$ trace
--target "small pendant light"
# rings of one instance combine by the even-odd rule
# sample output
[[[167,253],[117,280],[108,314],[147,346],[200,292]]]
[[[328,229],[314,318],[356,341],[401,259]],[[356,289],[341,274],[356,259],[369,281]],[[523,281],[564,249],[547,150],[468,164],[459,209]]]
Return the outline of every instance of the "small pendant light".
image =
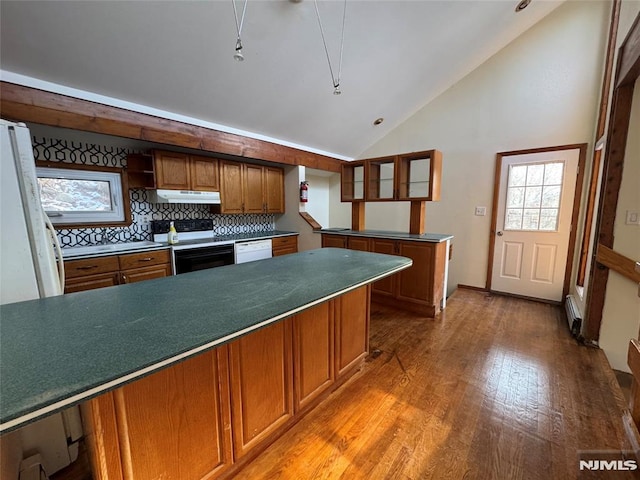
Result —
[[[233,57],[236,61],[240,62],[244,61],[244,57],[242,53],[243,45],[242,46],[241,36],[248,0],[244,0],[244,5],[240,22],[238,22],[238,18],[235,0],[232,0],[233,7],[236,26],[237,36],[235,51]]]

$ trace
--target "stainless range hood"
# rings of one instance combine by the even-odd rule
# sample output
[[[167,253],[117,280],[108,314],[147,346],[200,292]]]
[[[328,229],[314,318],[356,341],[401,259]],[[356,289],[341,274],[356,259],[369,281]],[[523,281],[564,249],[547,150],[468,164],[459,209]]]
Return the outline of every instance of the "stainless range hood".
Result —
[[[154,203],[183,204],[221,204],[220,192],[194,191],[158,189],[149,191],[149,202]]]

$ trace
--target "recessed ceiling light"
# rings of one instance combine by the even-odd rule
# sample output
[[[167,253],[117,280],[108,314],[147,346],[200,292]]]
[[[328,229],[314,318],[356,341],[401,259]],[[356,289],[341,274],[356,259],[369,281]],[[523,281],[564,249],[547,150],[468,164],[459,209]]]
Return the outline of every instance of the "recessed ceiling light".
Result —
[[[525,9],[531,2],[531,0],[521,0],[518,4],[515,9],[515,12],[519,12]]]
[[[377,118],[373,123],[374,126],[380,125],[384,120],[381,116],[380,118]]]

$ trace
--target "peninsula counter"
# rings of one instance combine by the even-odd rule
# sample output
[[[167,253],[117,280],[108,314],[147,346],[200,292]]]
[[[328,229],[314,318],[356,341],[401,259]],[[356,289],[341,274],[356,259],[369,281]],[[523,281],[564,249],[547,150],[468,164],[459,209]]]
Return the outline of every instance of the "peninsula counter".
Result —
[[[259,261],[137,283],[0,306],[0,377],[2,430],[7,431],[71,405],[81,404],[96,478],[211,478],[228,475],[263,449],[354,372],[367,355],[370,283],[411,266],[408,258],[331,248],[326,248]]]

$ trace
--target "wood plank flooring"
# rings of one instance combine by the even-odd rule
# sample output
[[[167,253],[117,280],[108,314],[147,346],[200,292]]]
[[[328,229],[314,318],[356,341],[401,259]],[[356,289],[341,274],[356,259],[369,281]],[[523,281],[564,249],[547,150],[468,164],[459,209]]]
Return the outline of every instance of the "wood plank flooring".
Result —
[[[621,418],[626,408],[622,393],[602,351],[578,345],[571,337],[560,307],[468,290],[459,290],[449,299],[446,311],[434,320],[372,305],[371,354],[361,373],[344,385],[238,474],[237,479],[508,479],[635,478],[635,472],[580,472],[579,457],[595,451],[589,458],[616,459],[630,449]]]

